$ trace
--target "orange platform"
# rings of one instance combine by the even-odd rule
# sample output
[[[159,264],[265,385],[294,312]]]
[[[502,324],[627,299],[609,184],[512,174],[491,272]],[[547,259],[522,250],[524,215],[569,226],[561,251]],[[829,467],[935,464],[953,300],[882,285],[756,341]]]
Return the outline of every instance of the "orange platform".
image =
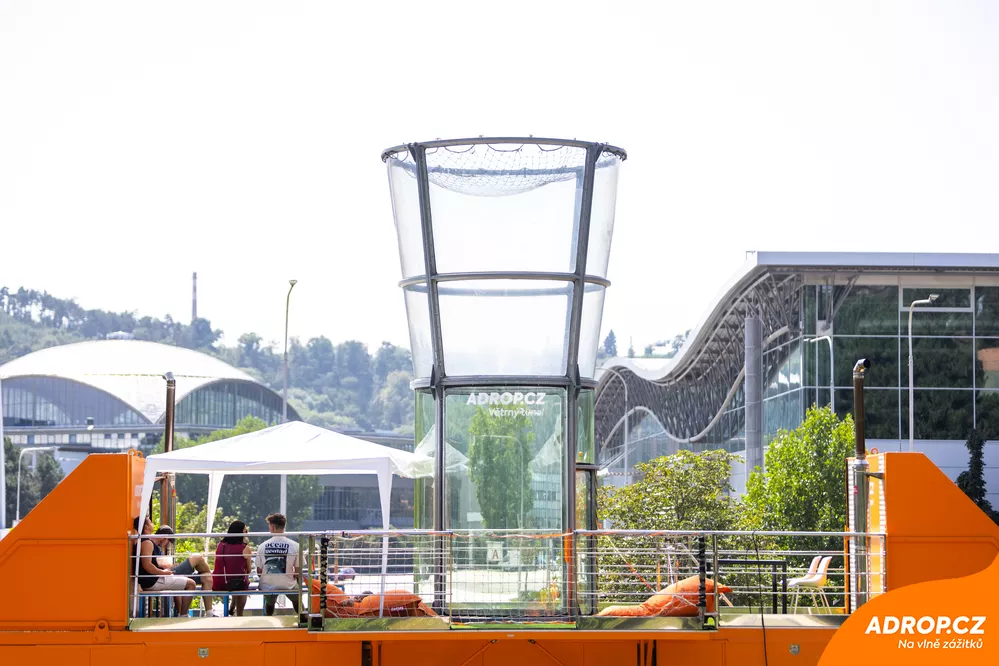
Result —
[[[129,630],[128,605],[129,532],[140,501],[144,460],[136,454],[91,455],[0,542],[0,664],[129,664],[221,664],[293,666],[309,664],[467,666],[548,664],[553,665],[664,664],[805,666],[816,664],[835,629],[831,627],[722,627],[715,631],[644,630],[640,631],[563,629],[534,630],[515,624],[505,631],[468,629],[420,632],[313,632],[300,628],[237,628],[197,630],[197,621],[169,630]],[[886,576],[871,587],[888,590],[923,581],[965,576],[986,568],[999,554],[999,529],[923,454],[889,453],[870,457],[872,471],[883,471],[884,481],[872,481],[871,531],[885,531]]]

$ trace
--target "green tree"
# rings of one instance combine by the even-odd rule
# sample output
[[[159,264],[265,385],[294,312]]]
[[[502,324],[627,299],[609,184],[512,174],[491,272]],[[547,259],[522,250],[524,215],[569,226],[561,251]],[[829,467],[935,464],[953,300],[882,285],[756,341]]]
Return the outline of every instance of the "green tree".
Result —
[[[721,449],[700,453],[682,450],[675,454],[661,457],[636,465],[640,478],[632,484],[618,488],[606,485],[598,489],[598,520],[610,520],[614,529],[655,530],[732,530],[737,524],[737,505],[730,482],[731,465],[738,457]],[[648,582],[628,572],[636,571],[655,572],[669,556],[666,546],[671,544],[680,556],[676,563],[690,567],[689,559],[682,555],[684,549],[696,547],[692,538],[639,536],[622,538],[605,536],[597,538],[597,544],[590,546],[598,551],[599,571],[618,572],[598,578],[598,584],[610,599],[631,600],[650,593]]]
[[[524,413],[512,416],[498,415],[494,417],[486,407],[478,407],[472,417],[468,430],[470,436],[469,451],[469,472],[476,489],[476,494],[485,527],[489,529],[523,528],[529,513],[533,507],[533,496],[530,491],[532,477],[529,465],[535,435],[529,418]]]
[[[654,530],[732,530],[737,524],[737,501],[731,496],[734,491],[730,484],[731,466],[738,457],[723,450],[717,450],[700,453],[682,450],[672,455],[660,457],[634,466],[641,477],[634,483],[618,488],[607,485],[601,486],[598,493],[598,519],[609,519],[615,529]]]
[[[997,523],[999,523],[999,512],[994,511],[992,505],[986,498],[986,484],[984,476],[984,450],[985,440],[977,430],[972,429],[966,444],[970,456],[968,470],[961,472],[957,479],[957,485],[978,507]]]
[[[811,407],[800,427],[790,431],[780,430],[765,453],[765,472],[751,469],[744,499],[744,526],[749,529],[800,531],[842,531],[847,522],[846,459],[852,454],[854,445],[854,422],[849,415],[841,421],[828,407]]]
[[[610,357],[617,357],[616,336],[612,328],[603,342],[603,352]]]
[[[39,452],[36,456],[36,463],[34,469],[28,467],[28,456],[22,461],[20,491],[20,511],[22,519],[63,479],[63,472],[57,460],[48,452]],[[16,517],[18,486],[18,462],[22,447],[13,444],[5,437],[4,456],[5,492],[6,513],[9,526]]]

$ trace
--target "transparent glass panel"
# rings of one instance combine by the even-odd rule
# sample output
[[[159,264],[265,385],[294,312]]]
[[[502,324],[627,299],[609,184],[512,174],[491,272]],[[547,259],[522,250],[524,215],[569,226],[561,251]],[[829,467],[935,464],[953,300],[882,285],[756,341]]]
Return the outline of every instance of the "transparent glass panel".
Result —
[[[586,270],[587,274],[606,277],[614,225],[618,177],[621,159],[610,153],[605,152],[598,159],[595,172],[591,211]]]
[[[795,343],[792,347],[790,352],[788,382],[791,390],[801,388],[803,384],[802,369],[802,349],[800,343]]]
[[[436,461],[436,402],[432,393],[420,390],[415,393],[415,418],[414,422],[415,446],[415,452]],[[434,477],[414,478],[414,527],[418,529],[433,529]]]
[[[938,298],[930,305],[918,306],[917,313],[923,308],[929,309],[942,307],[951,308],[967,308],[971,306],[971,288],[952,289],[930,288],[903,288],[901,306],[907,312],[910,304],[914,301],[928,298],[932,294],[937,294]]]
[[[931,307],[924,308],[920,307],[913,312],[912,335],[917,336],[921,335],[934,336],[971,336],[973,328],[973,316],[971,312],[934,312]],[[908,311],[903,313],[902,330],[903,337],[908,334]]]
[[[936,390],[916,389],[914,393],[915,439],[944,440],[966,440],[973,425],[972,419],[974,394],[973,390]],[[904,390],[901,405],[901,439],[908,439],[908,393]]]
[[[871,362],[871,368],[867,372],[866,387],[884,387],[899,388],[899,338],[856,338],[835,336],[834,340],[836,387],[853,387],[853,368],[858,359],[865,358]]]
[[[999,287],[976,287],[975,298],[976,336],[999,336]]]
[[[817,306],[816,287],[813,285],[807,285],[802,288],[803,308],[803,321],[804,331],[806,335],[814,335],[816,331],[817,315]]]
[[[581,317],[579,346],[578,351],[578,361],[581,378],[594,378],[597,354],[600,341],[599,337],[605,293],[605,288],[599,285],[585,284]]]
[[[900,390],[886,390],[866,389],[864,393],[865,399],[865,413],[866,429],[865,436],[869,439],[897,439],[899,435],[899,404]],[[837,414],[841,417],[854,413],[854,390],[850,389],[837,389],[835,397]]]
[[[419,275],[425,275],[425,269],[418,186],[415,174],[415,164],[409,153],[403,153],[386,160],[394,217],[397,233],[403,278]]]
[[[977,414],[977,422],[976,426],[987,441],[994,442],[999,439],[999,391],[978,391],[976,414]]]
[[[562,530],[563,500],[565,393],[560,389],[531,387],[503,387],[488,389],[454,389],[447,392],[445,400],[445,422],[447,482],[448,486],[446,514],[449,528],[457,530],[473,529]]]
[[[433,365],[433,350],[427,290],[425,284],[410,286],[404,290],[409,330],[411,351],[414,369],[414,376],[418,378],[430,377]]]
[[[973,341],[969,339],[921,338],[913,338],[913,383],[915,387],[930,388],[972,388],[974,366]],[[903,385],[908,388],[908,340],[903,342]]]
[[[472,280],[440,283],[439,300],[446,371],[448,375],[565,375],[568,337],[568,316],[573,286],[569,282],[521,280]]]
[[[897,334],[899,329],[899,294],[897,285],[875,285],[871,286],[854,286],[845,297],[835,317],[834,331],[837,335],[858,334],[866,335]],[[835,289],[837,299],[842,298],[846,288],[838,285]]]
[[[474,145],[427,150],[427,157],[436,261],[439,272],[492,271],[530,271],[571,272],[575,270],[576,234],[586,152],[583,148],[530,145],[495,147],[484,145]]]
[[[591,389],[582,389],[577,399],[577,435],[576,462],[593,464],[595,460],[594,417],[595,392]]]
[[[977,371],[976,388],[983,389],[999,390],[999,340],[989,339],[981,339],[977,341],[976,364]]]

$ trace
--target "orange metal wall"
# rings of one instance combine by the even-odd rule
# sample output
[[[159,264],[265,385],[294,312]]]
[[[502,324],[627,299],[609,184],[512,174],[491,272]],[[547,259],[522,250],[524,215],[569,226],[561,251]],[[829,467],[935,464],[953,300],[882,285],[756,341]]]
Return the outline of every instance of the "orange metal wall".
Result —
[[[935,465],[920,453],[881,453],[881,467],[884,472],[885,513],[884,520],[887,527],[887,582],[889,591],[903,586],[925,581],[967,576],[987,568],[999,554],[999,527],[987,516]]]
[[[127,624],[127,569],[129,557],[127,535],[141,499],[135,495],[141,489],[144,461],[137,455],[97,454],[89,456],[67,477],[0,542],[0,631],[37,629],[92,630],[100,619],[106,621],[112,629],[124,629]]]

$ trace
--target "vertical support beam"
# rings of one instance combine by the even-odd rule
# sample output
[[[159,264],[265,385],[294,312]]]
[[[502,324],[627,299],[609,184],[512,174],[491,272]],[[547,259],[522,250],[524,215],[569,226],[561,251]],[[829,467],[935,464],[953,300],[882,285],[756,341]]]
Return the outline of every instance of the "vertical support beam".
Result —
[[[573,263],[574,275],[569,318],[565,374],[568,380],[566,437],[564,444],[563,501],[563,524],[565,533],[573,533],[576,528],[576,493],[575,464],[578,429],[578,399],[581,381],[578,360],[578,354],[583,302],[591,212],[596,163],[605,146],[597,144],[586,148],[585,169],[583,175],[579,197],[574,231],[575,255]],[[577,559],[575,553],[575,540],[573,535],[564,540],[565,602],[567,611],[572,617],[579,613],[577,595]]]
[[[745,426],[747,474],[758,467],[762,470],[764,466],[763,447],[763,408],[762,401],[763,379],[763,321],[756,317],[746,317],[745,322],[745,408]]]
[[[851,555],[851,612],[857,609],[866,602],[868,585],[868,537],[856,533],[868,533],[868,503],[869,499],[868,476],[869,464],[866,457],[864,394],[865,372],[871,364],[865,359],[860,359],[853,370],[854,392],[855,446],[855,455],[851,470],[851,479],[850,498],[851,502],[850,531],[855,533],[850,545]]]
[[[433,524],[434,531],[444,531],[447,523],[444,510],[446,493],[445,462],[445,418],[444,389],[440,382],[446,375],[440,320],[436,263],[429,184],[425,147],[419,144],[410,144],[408,148],[414,160],[418,190],[430,329],[434,362],[431,375],[431,389],[435,396],[436,424]],[[445,576],[444,540],[438,536],[434,578],[435,597],[434,606],[439,612],[442,608],[446,597]]]

